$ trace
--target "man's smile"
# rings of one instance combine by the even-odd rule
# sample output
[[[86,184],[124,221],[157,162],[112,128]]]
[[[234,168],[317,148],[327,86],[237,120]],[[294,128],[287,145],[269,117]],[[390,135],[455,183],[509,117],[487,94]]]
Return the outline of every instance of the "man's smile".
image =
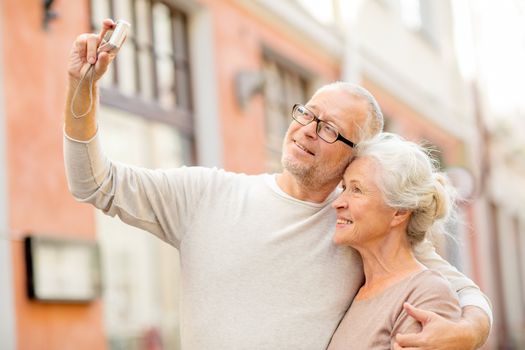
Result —
[[[293,140],[296,146],[303,151],[313,156],[315,156],[315,154],[307,148],[299,143],[295,140]]]

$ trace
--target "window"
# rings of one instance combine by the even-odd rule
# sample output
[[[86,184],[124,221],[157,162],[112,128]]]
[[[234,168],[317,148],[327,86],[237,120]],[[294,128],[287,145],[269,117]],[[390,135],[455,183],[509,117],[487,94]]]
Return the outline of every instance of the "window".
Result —
[[[400,9],[403,22],[407,27],[419,33],[433,46],[437,46],[438,40],[435,25],[435,21],[436,9],[432,7],[433,5],[431,1],[427,0],[400,0]]]
[[[187,16],[170,5],[171,1],[151,0],[91,0],[91,18],[93,31],[98,31],[101,21],[106,18],[123,19],[131,23],[131,31],[117,58],[101,82],[100,111],[104,117],[98,120],[106,136],[102,140],[104,150],[110,158],[135,166],[154,168],[172,168],[183,164],[190,165],[195,163],[192,97],[190,91],[190,68],[188,50]],[[178,293],[180,282],[178,251],[155,237],[96,211],[97,236],[101,249],[103,285],[104,325],[109,349],[133,349],[158,348],[180,349],[179,328],[179,298]]]
[[[151,119],[174,125],[188,137],[193,138],[193,124],[190,88],[190,69],[187,38],[187,16],[164,1],[156,0],[91,0],[92,29],[97,32],[104,18],[122,18],[131,23],[130,33],[110,71],[102,80],[101,85],[105,90],[100,99],[103,103],[132,112]]]
[[[403,21],[406,26],[414,30],[420,30],[422,26],[422,17],[420,5],[420,0],[401,0],[401,16]]]
[[[308,97],[308,85],[307,74],[302,73],[298,67],[295,71],[292,63],[283,63],[280,58],[274,56],[274,54],[266,54],[263,60],[263,71],[265,78],[265,89],[264,93],[265,99],[266,123],[266,138],[268,166],[269,171],[279,171],[281,168],[281,154],[283,138],[291,121],[291,114],[292,106],[296,103],[306,103]]]

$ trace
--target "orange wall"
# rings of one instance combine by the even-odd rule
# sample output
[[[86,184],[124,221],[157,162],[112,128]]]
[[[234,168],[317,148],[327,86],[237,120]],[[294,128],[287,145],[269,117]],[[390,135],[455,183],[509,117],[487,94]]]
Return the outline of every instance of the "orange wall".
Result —
[[[67,190],[62,157],[62,115],[65,93],[67,56],[69,48],[77,34],[89,29],[87,1],[56,0],[54,6],[60,17],[51,23],[50,30],[46,32],[42,29],[43,1],[23,0],[2,0],[0,4],[4,18],[0,19],[3,47],[5,99],[7,147],[9,226],[12,234],[19,238],[28,232],[94,238],[95,234],[93,210],[89,207],[75,202]],[[17,340],[18,349],[105,349],[100,300],[90,304],[71,305],[43,304],[27,300],[25,288],[25,266],[23,256],[23,245],[21,240],[13,240],[12,247]]]
[[[280,31],[262,19],[254,17],[252,13],[231,0],[202,0],[213,14],[215,39],[216,66],[218,86],[219,106],[223,133],[224,167],[232,171],[242,171],[250,173],[258,173],[266,170],[265,129],[265,120],[263,100],[261,96],[255,97],[243,111],[236,102],[234,84],[235,75],[239,70],[257,71],[261,69],[262,61],[262,48],[263,44],[273,49],[292,61],[315,74],[321,79],[331,81],[339,78],[339,70],[338,63],[330,60],[323,54],[314,48],[298,42],[286,33]]]

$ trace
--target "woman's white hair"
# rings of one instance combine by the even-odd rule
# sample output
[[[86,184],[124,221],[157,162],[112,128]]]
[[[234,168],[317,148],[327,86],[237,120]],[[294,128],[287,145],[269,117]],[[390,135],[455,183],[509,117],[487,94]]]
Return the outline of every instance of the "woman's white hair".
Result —
[[[415,143],[405,140],[401,137],[390,133],[380,133],[371,139],[361,142],[356,148],[355,157],[369,157],[373,159],[378,167],[375,180],[382,192],[385,203],[392,208],[411,211],[407,231],[408,240],[412,245],[421,241],[429,234],[440,232],[445,232],[444,225],[451,216],[454,208],[455,191],[445,175],[437,171],[435,162],[426,150]]]

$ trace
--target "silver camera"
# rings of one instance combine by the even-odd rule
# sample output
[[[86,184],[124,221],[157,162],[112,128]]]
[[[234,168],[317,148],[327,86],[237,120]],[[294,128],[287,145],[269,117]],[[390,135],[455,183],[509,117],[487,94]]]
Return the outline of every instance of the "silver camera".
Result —
[[[115,27],[112,31],[108,31],[104,37],[100,46],[99,47],[98,52],[109,52],[118,51],[122,45],[127,35],[130,28],[130,24],[126,21],[122,20],[117,20],[115,26]]]

